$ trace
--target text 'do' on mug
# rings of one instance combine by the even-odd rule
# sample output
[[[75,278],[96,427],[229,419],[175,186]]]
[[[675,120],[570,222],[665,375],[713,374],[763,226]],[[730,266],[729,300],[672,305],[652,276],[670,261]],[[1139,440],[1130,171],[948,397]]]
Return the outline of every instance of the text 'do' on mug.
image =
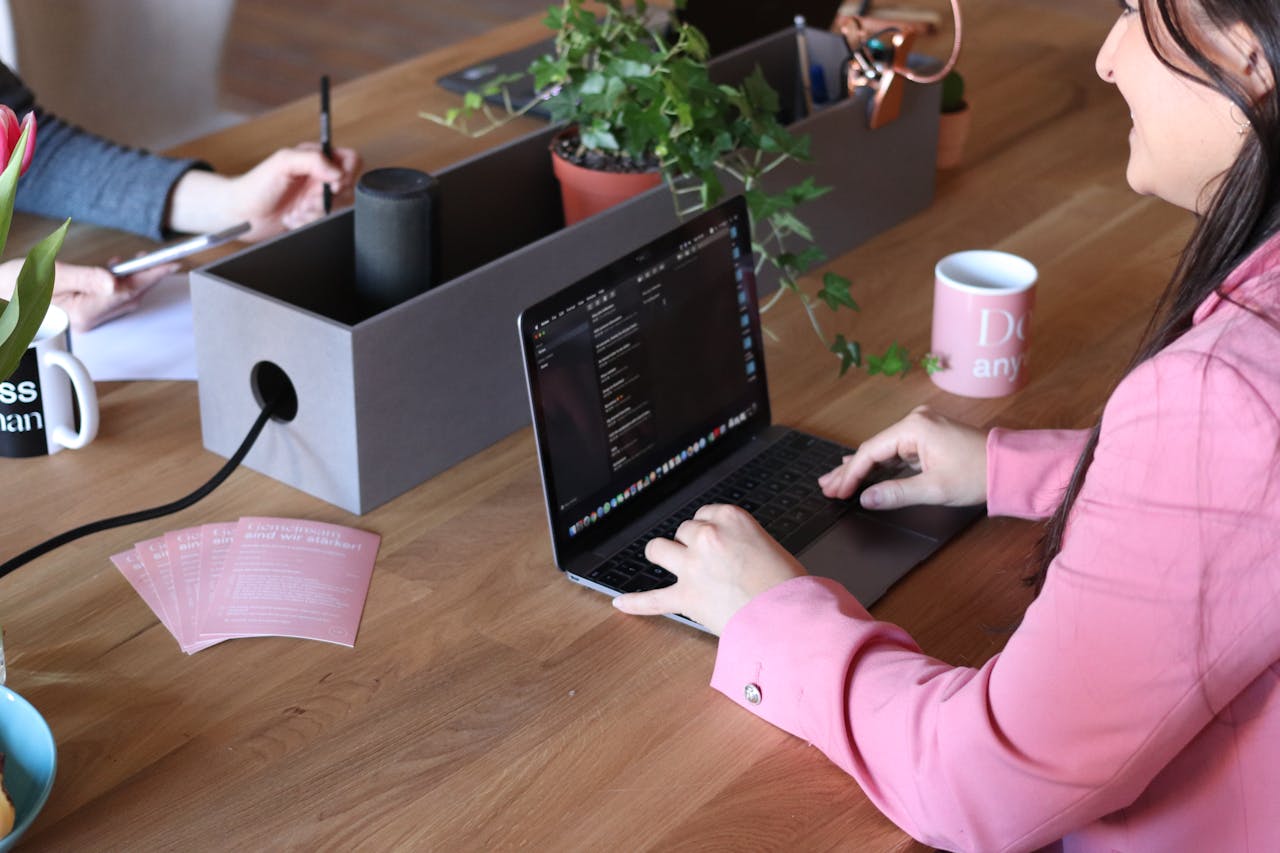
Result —
[[[974,250],[950,254],[936,264],[932,338],[932,353],[939,358],[942,368],[931,375],[935,385],[957,395],[985,398],[1005,396],[1027,384],[1030,327],[1037,273],[1035,265],[1020,257],[1000,251]]]
[[[34,340],[29,346],[13,375],[0,382],[0,457],[27,457],[53,454],[64,448],[80,448],[91,442],[98,432],[99,414],[95,387],[84,365],[69,352],[69,320],[64,310],[51,305]]]

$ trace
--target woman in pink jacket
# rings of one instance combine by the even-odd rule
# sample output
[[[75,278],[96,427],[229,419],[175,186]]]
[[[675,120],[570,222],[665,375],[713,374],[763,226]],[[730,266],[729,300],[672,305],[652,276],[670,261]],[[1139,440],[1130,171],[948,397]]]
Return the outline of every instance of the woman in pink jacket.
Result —
[[[682,612],[722,635],[712,685],[755,714],[820,746],[904,830],[925,843],[958,850],[1280,850],[1280,464],[1280,19],[1273,0],[1142,0],[1141,8],[1126,4],[1097,58],[1097,72],[1126,98],[1133,116],[1127,177],[1133,188],[1196,212],[1199,221],[1138,355],[1092,431],[979,432],[920,410],[873,438],[820,481],[829,497],[849,497],[874,463],[901,456],[919,468],[915,477],[870,487],[861,501],[884,509],[908,503],[987,504],[991,514],[1050,519],[1038,596],[1001,653],[980,668],[952,667],[925,655],[902,629],[875,620],[842,587],[809,576],[740,509],[705,506],[669,540],[650,541],[646,555],[679,577],[671,588],[615,598],[616,607],[631,613]]]

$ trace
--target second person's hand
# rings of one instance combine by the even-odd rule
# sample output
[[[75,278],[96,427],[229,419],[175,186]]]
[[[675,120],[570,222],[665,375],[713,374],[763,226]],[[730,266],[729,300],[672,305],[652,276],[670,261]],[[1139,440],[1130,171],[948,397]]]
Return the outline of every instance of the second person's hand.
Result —
[[[116,277],[104,267],[55,262],[54,288],[51,301],[67,312],[73,331],[83,332],[135,308],[143,295],[164,277],[177,271],[181,267],[176,263],[166,264],[144,270],[129,276]],[[0,264],[0,296],[8,298],[13,291],[23,260],[18,258]]]
[[[164,264],[126,276],[116,277],[104,268],[61,263],[56,261],[53,302],[67,312],[73,331],[83,332],[135,309],[143,295],[164,277],[179,271],[180,265],[176,263]]]
[[[167,224],[172,230],[193,233],[214,232],[241,222],[250,222],[251,230],[240,239],[255,242],[307,224],[324,216],[323,186],[330,185],[337,205],[349,204],[353,197],[356,176],[362,166],[359,154],[351,148],[334,148],[332,160],[326,159],[317,143],[308,142],[278,150],[243,174],[231,177],[197,169],[187,172],[174,187]]]

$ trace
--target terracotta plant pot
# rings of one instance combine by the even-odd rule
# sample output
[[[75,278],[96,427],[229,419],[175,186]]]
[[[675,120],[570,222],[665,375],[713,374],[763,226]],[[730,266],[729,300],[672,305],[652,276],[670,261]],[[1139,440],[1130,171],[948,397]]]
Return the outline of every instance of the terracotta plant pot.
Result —
[[[566,160],[555,152],[553,141],[551,155],[554,174],[560,182],[565,224],[571,225],[659,185],[662,181],[661,170],[635,173],[609,172],[581,167]]]
[[[943,113],[939,116],[939,128],[937,168],[942,169],[954,168],[960,165],[968,135],[971,121],[971,110],[966,104],[961,110]]]

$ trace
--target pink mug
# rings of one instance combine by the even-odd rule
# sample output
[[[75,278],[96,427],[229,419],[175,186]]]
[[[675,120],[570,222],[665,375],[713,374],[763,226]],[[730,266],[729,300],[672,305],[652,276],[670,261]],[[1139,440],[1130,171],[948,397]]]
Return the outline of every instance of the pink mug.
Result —
[[[940,359],[942,369],[932,374],[934,384],[946,391],[963,396],[986,398],[1004,396],[1026,385],[1030,326],[1037,272],[1035,265],[1020,257],[1000,251],[974,250],[950,254],[936,264],[932,342],[932,353]]]

